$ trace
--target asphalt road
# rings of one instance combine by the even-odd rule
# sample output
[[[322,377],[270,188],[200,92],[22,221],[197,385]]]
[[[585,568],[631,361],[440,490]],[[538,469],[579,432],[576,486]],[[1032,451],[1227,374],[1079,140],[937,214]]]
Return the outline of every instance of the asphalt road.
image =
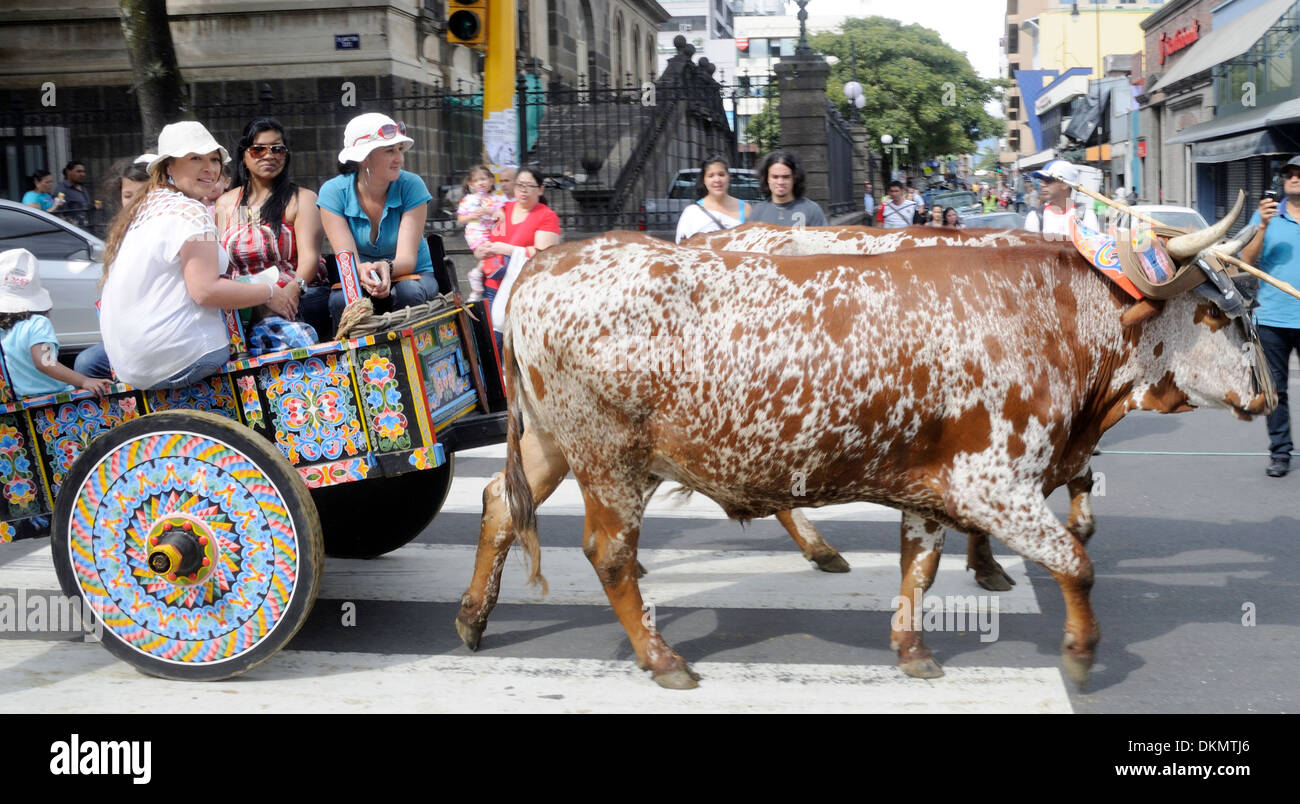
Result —
[[[940,630],[925,637],[948,674],[935,682],[907,679],[897,671],[887,638],[897,580],[897,514],[869,506],[821,510],[818,528],[855,566],[846,576],[812,571],[772,519],[740,528],[701,498],[657,506],[641,534],[642,560],[651,570],[643,586],[663,636],[705,676],[701,688],[687,692],[662,691],[632,665],[632,652],[578,546],[582,525],[576,490],[566,484],[541,510],[544,565],[553,589],[545,599],[523,585],[519,562],[511,560],[498,608],[476,655],[462,647],[452,626],[477,542],[479,489],[502,464],[499,447],[460,456],[449,506],[414,544],[376,561],[328,561],[322,593],[306,625],[285,650],[238,680],[199,685],[146,679],[96,645],[61,634],[0,633],[0,712],[144,711],[164,698],[218,700],[223,711],[690,711],[756,712],[859,711],[1171,713],[1300,712],[1300,613],[1298,609],[1300,473],[1277,480],[1264,476],[1264,422],[1241,422],[1221,410],[1174,415],[1132,414],[1105,436],[1093,465],[1100,478],[1094,503],[1098,529],[1089,547],[1097,573],[1092,598],[1103,636],[1091,684],[1079,691],[1058,670],[1064,606],[1051,575],[994,547],[1020,584],[999,599],[996,639],[975,627]],[[0,545],[0,594],[57,588],[44,542]],[[965,538],[949,533],[945,564],[932,595],[980,594],[963,567]],[[1063,518],[1069,507],[1063,489],[1050,502]]]

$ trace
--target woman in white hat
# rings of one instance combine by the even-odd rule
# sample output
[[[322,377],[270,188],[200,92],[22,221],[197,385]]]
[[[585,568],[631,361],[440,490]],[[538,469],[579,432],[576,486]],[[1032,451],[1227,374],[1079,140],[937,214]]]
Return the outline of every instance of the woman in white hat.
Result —
[[[119,378],[141,389],[184,387],[219,371],[229,358],[229,343],[220,310],[266,305],[278,314],[292,317],[292,298],[283,288],[244,283],[222,278],[228,258],[219,246],[214,219],[201,201],[222,178],[222,166],[230,160],[227,152],[199,122],[187,121],[167,125],[159,135],[158,153],[148,164],[149,184],[113,219],[104,255],[105,273],[101,309],[101,328],[106,352]]]
[[[335,254],[350,251],[357,255],[359,279],[365,293],[374,300],[376,312],[400,309],[434,299],[438,294],[430,253],[423,235],[431,195],[418,175],[402,170],[405,152],[413,143],[404,124],[378,113],[366,113],[353,118],[346,127],[343,147],[338,156],[342,173],[321,186],[318,201],[323,229]],[[330,313],[336,327],[345,305],[343,291],[335,287],[330,296]]]
[[[51,321],[45,314],[53,307],[51,297],[41,284],[36,256],[24,249],[11,249],[0,254],[0,346],[3,350],[6,367],[16,395],[27,396],[65,392],[80,388],[104,395],[111,385],[110,380],[89,378],[59,363],[57,356],[59,343]]]

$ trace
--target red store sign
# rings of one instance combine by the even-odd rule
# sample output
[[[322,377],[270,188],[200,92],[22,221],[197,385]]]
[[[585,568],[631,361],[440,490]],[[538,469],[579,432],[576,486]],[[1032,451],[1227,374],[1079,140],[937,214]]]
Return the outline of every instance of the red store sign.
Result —
[[[1163,33],[1159,41],[1159,62],[1162,66],[1166,60],[1167,56],[1179,51],[1198,41],[1200,24],[1198,19],[1192,26],[1177,31],[1171,36],[1167,33]]]

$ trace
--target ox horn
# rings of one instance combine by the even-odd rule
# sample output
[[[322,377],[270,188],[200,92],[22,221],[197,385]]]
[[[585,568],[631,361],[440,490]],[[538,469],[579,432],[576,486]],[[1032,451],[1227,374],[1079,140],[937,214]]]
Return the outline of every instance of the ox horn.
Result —
[[[1239,253],[1241,249],[1253,239],[1258,229],[1258,224],[1252,224],[1244,229],[1232,240],[1225,243],[1213,250],[1222,254],[1235,255]]]
[[[1245,203],[1245,190],[1239,190],[1237,201],[1226,216],[1209,228],[1171,238],[1165,246],[1166,253],[1175,261],[1182,261],[1198,254],[1224,237],[1240,213]]]

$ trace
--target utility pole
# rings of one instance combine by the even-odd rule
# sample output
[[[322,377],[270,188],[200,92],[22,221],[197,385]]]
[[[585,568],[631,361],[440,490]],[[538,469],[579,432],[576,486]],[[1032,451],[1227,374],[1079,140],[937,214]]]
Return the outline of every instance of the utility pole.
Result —
[[[484,73],[483,120],[483,142],[489,167],[498,174],[504,166],[519,164],[525,143],[519,142],[519,125],[515,102],[516,76],[516,0],[488,0],[487,44]]]

